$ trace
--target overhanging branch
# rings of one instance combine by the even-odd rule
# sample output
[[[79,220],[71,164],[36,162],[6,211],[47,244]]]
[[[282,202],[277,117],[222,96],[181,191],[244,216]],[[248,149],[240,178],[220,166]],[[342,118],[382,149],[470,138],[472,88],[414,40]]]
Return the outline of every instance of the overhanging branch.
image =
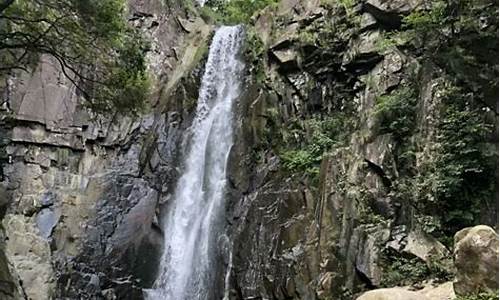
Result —
[[[6,10],[9,6],[13,4],[15,0],[2,0],[4,1],[0,1],[0,15],[2,14],[4,10]]]

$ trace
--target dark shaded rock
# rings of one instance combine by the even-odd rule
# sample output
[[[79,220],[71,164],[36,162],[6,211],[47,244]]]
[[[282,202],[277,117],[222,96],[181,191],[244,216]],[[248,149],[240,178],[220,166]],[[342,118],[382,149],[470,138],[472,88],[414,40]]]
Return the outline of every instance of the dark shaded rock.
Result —
[[[389,0],[368,0],[362,4],[362,10],[372,15],[383,28],[390,30],[401,28],[403,16],[408,14],[419,5],[423,1],[417,0],[399,0],[393,1]]]
[[[16,300],[21,299],[22,295],[20,291],[20,287],[19,284],[11,272],[9,268],[9,263],[4,251],[3,247],[0,247],[0,298],[7,300]]]

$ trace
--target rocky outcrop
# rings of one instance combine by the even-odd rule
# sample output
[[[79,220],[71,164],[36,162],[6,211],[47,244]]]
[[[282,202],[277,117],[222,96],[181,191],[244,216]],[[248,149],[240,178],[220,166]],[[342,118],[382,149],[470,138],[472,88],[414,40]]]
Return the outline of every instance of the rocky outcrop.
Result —
[[[130,22],[152,42],[149,59],[154,89],[150,100],[148,112],[140,116],[95,116],[85,110],[74,88],[49,56],[44,56],[33,74],[15,73],[2,84],[2,106],[0,113],[1,148],[0,153],[0,203],[2,210],[2,239],[5,243],[0,243],[0,299],[142,299],[142,288],[151,287],[162,249],[162,233],[159,226],[160,205],[167,201],[171,182],[176,178],[178,164],[176,158],[182,146],[182,132],[189,124],[196,101],[202,60],[211,30],[194,12],[186,10],[183,1],[152,1],[129,1]]]
[[[455,237],[454,256],[454,260],[457,271],[456,280],[454,283],[454,288],[457,295],[461,295],[476,294],[482,292],[497,292],[499,287],[498,276],[498,234],[489,226],[480,225],[473,227],[464,229],[456,233]]]
[[[263,62],[257,80],[252,81],[242,98],[240,128],[232,158],[231,179],[233,184],[230,228],[234,228],[232,284],[234,299],[353,299],[355,294],[368,289],[417,284],[435,279],[450,281],[455,272],[449,247],[433,235],[432,223],[420,215],[412,192],[402,195],[399,185],[410,174],[419,173],[435,150],[447,81],[439,68],[421,64],[420,58],[404,47],[382,47],[388,30],[401,29],[403,17],[420,7],[420,1],[363,1],[363,5],[347,7],[330,1],[281,1],[277,7],[266,9],[256,16],[252,34],[260,38],[265,50],[259,57],[250,57],[249,62]],[[412,119],[413,133],[404,133],[402,137],[384,127],[384,122],[394,117],[380,114],[380,101],[410,86],[413,94],[402,95],[403,99],[412,99],[413,112],[403,112],[404,117]],[[290,169],[308,159],[307,147],[318,147],[340,125],[346,136],[322,155],[320,169]],[[412,295],[416,299],[446,299],[454,297],[449,281],[445,287],[425,289],[428,294],[396,288],[394,299],[406,299],[399,294]],[[316,133],[312,127],[337,116],[344,117],[356,124],[351,127],[341,118],[324,132]],[[415,160],[410,171],[405,164],[406,153]],[[296,161],[286,161],[291,152]]]

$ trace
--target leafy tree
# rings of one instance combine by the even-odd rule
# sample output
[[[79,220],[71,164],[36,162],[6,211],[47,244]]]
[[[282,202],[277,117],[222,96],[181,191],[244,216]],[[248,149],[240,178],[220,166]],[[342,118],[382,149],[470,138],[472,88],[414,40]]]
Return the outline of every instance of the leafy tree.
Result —
[[[148,87],[145,58],[146,44],[137,32],[126,23],[124,13],[125,8],[123,0],[2,0],[0,6],[0,75],[6,75],[17,69],[28,71],[38,64],[41,55],[48,55],[58,63],[65,76],[76,86],[78,91],[86,100],[86,104],[96,112],[108,112],[112,110],[125,113],[138,111],[147,95]]]

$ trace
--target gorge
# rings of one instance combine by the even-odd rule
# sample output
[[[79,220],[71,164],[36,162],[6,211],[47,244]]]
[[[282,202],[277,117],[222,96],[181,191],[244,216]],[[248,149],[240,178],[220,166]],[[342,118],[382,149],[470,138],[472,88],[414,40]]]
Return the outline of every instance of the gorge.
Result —
[[[15,1],[5,7],[0,0],[0,299],[196,300],[395,300],[498,300],[498,1],[392,0],[115,0],[87,1],[81,12],[85,31],[93,34],[86,49],[80,35],[57,38],[80,23],[67,21],[76,0]],[[69,3],[61,12],[62,25],[46,45],[22,48],[17,54],[7,42],[24,42],[41,17],[59,19],[50,8]],[[100,47],[115,47],[103,70],[96,64],[77,65],[87,71],[79,79],[60,61],[62,53],[89,61],[100,60]],[[115,73],[120,76],[107,78],[117,89],[106,87],[104,96],[116,95],[118,99],[92,102],[87,93],[93,75]],[[10,62],[29,58],[30,64],[4,72]],[[117,29],[134,35],[113,35],[106,40],[106,33]],[[52,50],[32,55],[30,49]],[[53,28],[42,22],[41,32]]]

